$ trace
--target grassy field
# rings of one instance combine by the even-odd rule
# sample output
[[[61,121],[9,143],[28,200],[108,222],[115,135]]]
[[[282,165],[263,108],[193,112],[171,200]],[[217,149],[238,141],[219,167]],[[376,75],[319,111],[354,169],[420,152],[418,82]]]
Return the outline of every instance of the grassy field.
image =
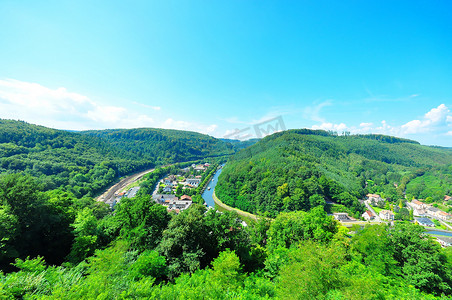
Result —
[[[371,206],[378,215],[380,212],[380,211],[385,210],[376,206]]]

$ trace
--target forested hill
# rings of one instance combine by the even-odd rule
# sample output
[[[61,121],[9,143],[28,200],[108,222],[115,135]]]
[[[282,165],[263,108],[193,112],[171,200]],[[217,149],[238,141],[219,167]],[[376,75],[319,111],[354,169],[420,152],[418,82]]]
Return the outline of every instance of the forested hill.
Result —
[[[363,209],[357,200],[363,198],[367,192],[379,193],[395,202],[404,197],[404,192],[408,193],[407,197],[418,197],[427,198],[431,201],[440,201],[452,188],[452,152],[446,148],[424,146],[414,141],[381,135],[359,135],[339,136],[320,130],[299,129],[277,133],[265,138],[254,145],[235,154],[229,161],[219,179],[217,194],[221,200],[228,204],[253,213],[267,213],[274,217],[279,211],[308,210],[313,206],[322,205],[329,201],[344,205],[348,211],[357,215]],[[430,182],[429,189],[420,189],[419,185],[425,184],[424,179]]]
[[[229,154],[233,153],[233,148],[231,144],[212,137],[208,135],[187,131],[165,129],[145,128],[138,128],[136,129],[117,129],[93,131],[83,131],[82,134],[99,138],[107,142],[122,153],[134,153],[146,159],[155,160],[157,164],[163,164],[171,162],[177,162],[195,160],[210,156],[215,156]]]
[[[46,190],[62,188],[73,193],[78,197],[85,195],[92,195],[113,182],[118,177],[157,165],[190,160],[195,160],[210,156],[232,153],[232,145],[208,136],[191,132],[157,129],[108,130],[102,131],[70,132],[33,125],[20,121],[4,120],[0,119],[0,174],[24,172],[38,178]]]

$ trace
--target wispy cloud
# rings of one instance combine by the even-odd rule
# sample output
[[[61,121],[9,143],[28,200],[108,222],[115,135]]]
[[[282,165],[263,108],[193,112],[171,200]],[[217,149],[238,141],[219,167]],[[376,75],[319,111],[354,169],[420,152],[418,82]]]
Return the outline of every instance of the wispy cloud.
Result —
[[[11,79],[0,80],[0,118],[21,119],[30,122],[52,127],[64,129],[84,129],[118,127],[128,127],[140,121],[140,125],[145,125],[149,126],[153,121],[151,117],[141,114],[137,114],[123,107],[107,105],[95,102],[88,97],[74,92],[69,91],[63,87],[52,89],[36,83],[25,82]]]
[[[168,118],[161,120],[161,113],[158,117],[142,113],[139,108],[105,105],[94,101],[87,96],[72,92],[62,87],[55,89],[49,88],[36,83],[25,82],[11,79],[0,80],[0,118],[21,120],[54,128],[78,130],[94,129],[117,128],[158,127],[162,128],[187,130],[205,133],[213,133],[217,128],[216,123],[207,125]],[[134,102],[138,106],[143,106],[159,112],[160,107]]]
[[[390,125],[383,119],[377,126],[373,123],[367,122],[360,123],[359,126],[348,126],[344,123],[340,123],[322,122],[321,124],[313,125],[311,129],[319,129],[335,131],[339,133],[346,131],[356,134],[373,133],[383,134],[406,137],[412,137],[413,135],[430,133],[439,136],[448,136],[452,135],[452,116],[449,108],[445,104],[441,104],[437,107],[435,107],[425,113],[423,119],[415,119],[401,125]]]
[[[162,110],[161,109],[161,107],[159,106],[153,106],[145,104],[139,102],[133,101],[133,104],[137,105],[150,109],[158,111]]]
[[[332,100],[327,100],[318,104],[312,105],[314,106],[309,106],[304,109],[303,114],[304,118],[310,120],[318,122],[326,122],[324,118],[319,115],[321,111],[324,107],[331,106],[333,102]]]
[[[312,129],[320,129],[330,131],[335,131],[339,133],[340,133],[348,129],[346,124],[342,123],[338,124],[328,123],[329,122],[325,122],[318,125],[314,125],[313,124]]]
[[[168,118],[163,122],[162,126],[163,128],[172,129],[200,132],[206,134],[212,134],[217,129],[218,125],[214,124],[207,125],[194,122],[190,122],[181,120],[175,120],[171,118]]]
[[[362,102],[370,103],[377,102],[403,102],[410,101],[414,98],[416,98],[420,96],[420,94],[416,94],[407,95],[399,97],[393,97],[386,95],[382,94],[378,95],[379,94],[374,94],[371,90],[366,87],[365,86],[365,90],[368,96],[361,100],[359,101]]]

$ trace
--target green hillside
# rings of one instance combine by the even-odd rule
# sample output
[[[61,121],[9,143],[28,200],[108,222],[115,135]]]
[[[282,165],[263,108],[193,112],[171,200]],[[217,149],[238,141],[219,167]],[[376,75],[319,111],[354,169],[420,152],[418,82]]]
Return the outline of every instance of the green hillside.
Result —
[[[122,153],[133,153],[145,159],[152,160],[159,164],[195,160],[204,158],[210,156],[218,156],[232,153],[233,149],[232,145],[207,135],[194,132],[166,129],[144,128],[136,129],[118,129],[94,131],[87,131],[81,132],[82,134],[99,138],[107,142]]]
[[[408,222],[396,222],[392,228],[386,224],[367,226],[350,232],[318,205],[327,199],[342,203],[351,209],[360,210],[355,198],[369,190],[396,190],[391,181],[400,179],[400,186],[415,183],[422,177],[429,184],[439,177],[439,186],[445,187],[451,158],[450,150],[428,148],[412,142],[383,136],[343,137],[331,136],[321,131],[291,131],[270,136],[234,156],[221,174],[222,197],[237,193],[241,203],[257,203],[259,211],[266,209],[275,216],[280,210],[311,209],[307,211],[281,212],[274,219],[262,218],[245,226],[234,212],[220,212],[195,203],[177,214],[152,200],[145,187],[155,186],[159,179],[175,166],[159,168],[145,176],[140,192],[135,198],[122,198],[112,213],[109,207],[86,196],[122,171],[176,158],[147,150],[139,153],[141,139],[123,136],[132,132],[146,132],[142,138],[150,141],[160,138],[161,147],[180,144],[179,156],[201,151],[202,155],[219,155],[231,147],[204,136],[197,141],[182,142],[185,136],[183,132],[163,131],[152,139],[148,137],[153,130],[118,130],[120,138],[102,138],[93,133],[72,133],[11,121],[1,121],[2,173],[0,177],[0,299],[289,299],[446,299],[452,295],[452,247],[443,249],[436,241],[424,233],[424,227]],[[261,201],[245,202],[253,192]],[[61,188],[51,190],[51,184]]]
[[[434,191],[430,194],[426,191],[419,194],[425,197],[432,196],[432,201],[439,200],[452,190],[452,153],[451,149],[424,146],[414,141],[380,135],[339,136],[323,131],[301,129],[277,133],[267,137],[256,144],[235,154],[226,165],[216,188],[218,197],[227,204],[249,212],[273,216],[282,211],[308,210],[312,207],[325,204],[330,201],[345,206],[351,212],[357,214],[363,209],[358,200],[363,198],[368,192],[379,193],[395,202],[403,198],[406,188],[410,189],[411,181],[415,182],[429,174],[442,174],[441,180],[436,181]]]
[[[101,131],[71,132],[38,126],[19,121],[5,120],[0,120],[0,173],[11,173],[24,172],[38,178],[46,190],[62,188],[73,193],[78,197],[85,195],[93,195],[120,177],[128,174],[158,165],[184,161],[201,159],[208,156],[215,156],[232,153],[231,145],[211,137],[197,133],[171,130],[157,129],[107,130]]]

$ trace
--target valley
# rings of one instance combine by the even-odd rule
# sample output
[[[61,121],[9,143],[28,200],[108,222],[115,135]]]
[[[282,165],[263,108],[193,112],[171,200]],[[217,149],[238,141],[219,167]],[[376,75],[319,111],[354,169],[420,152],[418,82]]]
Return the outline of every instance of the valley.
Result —
[[[377,299],[414,298],[438,299],[452,296],[452,254],[448,234],[452,172],[452,152],[446,148],[424,146],[414,141],[379,135],[340,136],[324,131],[303,129],[280,132],[252,142],[229,142],[189,132],[155,129],[113,130],[71,133],[15,121],[0,120],[0,235],[0,297],[33,299],[148,298],[229,299],[228,290],[246,299],[315,298]],[[302,282],[309,282],[309,290],[292,290],[293,278]],[[429,217],[434,227],[424,222]]]

